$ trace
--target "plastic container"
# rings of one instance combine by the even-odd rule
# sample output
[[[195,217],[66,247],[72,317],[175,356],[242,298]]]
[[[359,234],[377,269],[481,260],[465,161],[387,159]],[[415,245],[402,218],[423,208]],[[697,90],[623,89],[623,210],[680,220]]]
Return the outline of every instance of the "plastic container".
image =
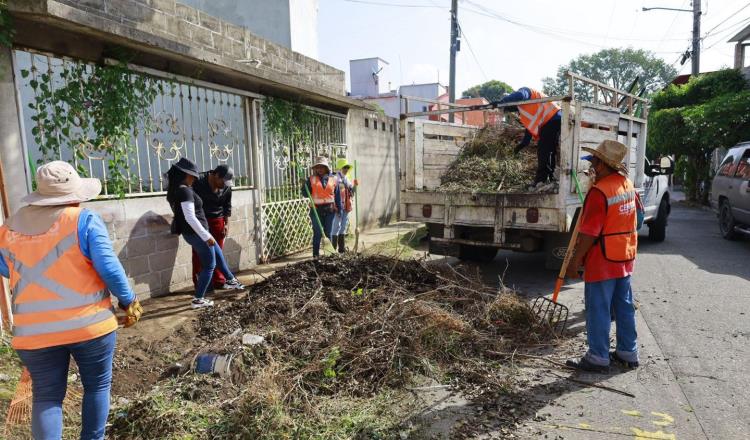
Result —
[[[194,372],[202,374],[215,374],[223,378],[233,381],[234,377],[233,376],[232,365],[233,355],[224,355],[212,353],[204,353],[197,356],[194,363]]]

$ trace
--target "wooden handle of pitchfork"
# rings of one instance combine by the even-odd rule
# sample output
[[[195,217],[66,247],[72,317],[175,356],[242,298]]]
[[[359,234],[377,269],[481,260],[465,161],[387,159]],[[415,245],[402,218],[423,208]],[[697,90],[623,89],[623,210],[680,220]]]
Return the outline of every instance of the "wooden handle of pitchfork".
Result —
[[[553,292],[552,301],[557,302],[558,295],[564,282],[567,269],[573,254],[579,231],[580,219],[580,212],[571,235],[570,241],[567,248],[565,257],[556,281],[555,287]]]

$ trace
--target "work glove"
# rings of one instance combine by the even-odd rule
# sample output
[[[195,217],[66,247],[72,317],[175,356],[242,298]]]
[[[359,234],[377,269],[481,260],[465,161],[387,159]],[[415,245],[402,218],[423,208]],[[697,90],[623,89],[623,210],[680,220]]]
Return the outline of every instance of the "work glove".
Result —
[[[125,328],[131,327],[140,320],[143,310],[138,299],[136,299],[127,306],[120,304],[119,303],[119,307],[126,313],[126,316],[120,318],[119,321]]]

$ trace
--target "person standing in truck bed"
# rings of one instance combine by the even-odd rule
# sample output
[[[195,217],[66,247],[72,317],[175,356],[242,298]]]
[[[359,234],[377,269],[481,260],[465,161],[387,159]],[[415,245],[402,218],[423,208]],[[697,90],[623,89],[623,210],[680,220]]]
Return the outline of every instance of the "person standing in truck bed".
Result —
[[[554,172],[557,161],[557,152],[560,143],[561,121],[561,113],[560,108],[555,102],[541,102],[539,103],[519,104],[515,110],[519,111],[520,120],[526,130],[525,136],[514,152],[518,153],[529,144],[532,139],[537,142],[537,168],[533,188],[539,187],[554,179]],[[511,102],[519,102],[539,99],[548,97],[543,93],[527,87],[523,87],[499,100],[492,104],[503,104]]]

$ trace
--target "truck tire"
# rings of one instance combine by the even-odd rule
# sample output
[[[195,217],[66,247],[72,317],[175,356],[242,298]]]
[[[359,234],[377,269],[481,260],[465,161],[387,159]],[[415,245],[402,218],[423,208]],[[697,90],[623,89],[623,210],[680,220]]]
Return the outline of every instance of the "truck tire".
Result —
[[[669,207],[667,199],[663,198],[659,206],[656,219],[648,225],[649,227],[649,231],[648,236],[650,241],[657,242],[662,242],[665,240],[666,236],[667,219],[669,214]]]
[[[484,246],[464,245],[463,244],[459,246],[459,259],[466,261],[480,262],[485,263],[493,261],[497,254],[498,249],[493,247]]]
[[[721,234],[724,239],[731,240],[736,240],[739,234],[734,229],[737,224],[736,224],[729,201],[725,200],[720,204],[719,215],[719,225]]]

